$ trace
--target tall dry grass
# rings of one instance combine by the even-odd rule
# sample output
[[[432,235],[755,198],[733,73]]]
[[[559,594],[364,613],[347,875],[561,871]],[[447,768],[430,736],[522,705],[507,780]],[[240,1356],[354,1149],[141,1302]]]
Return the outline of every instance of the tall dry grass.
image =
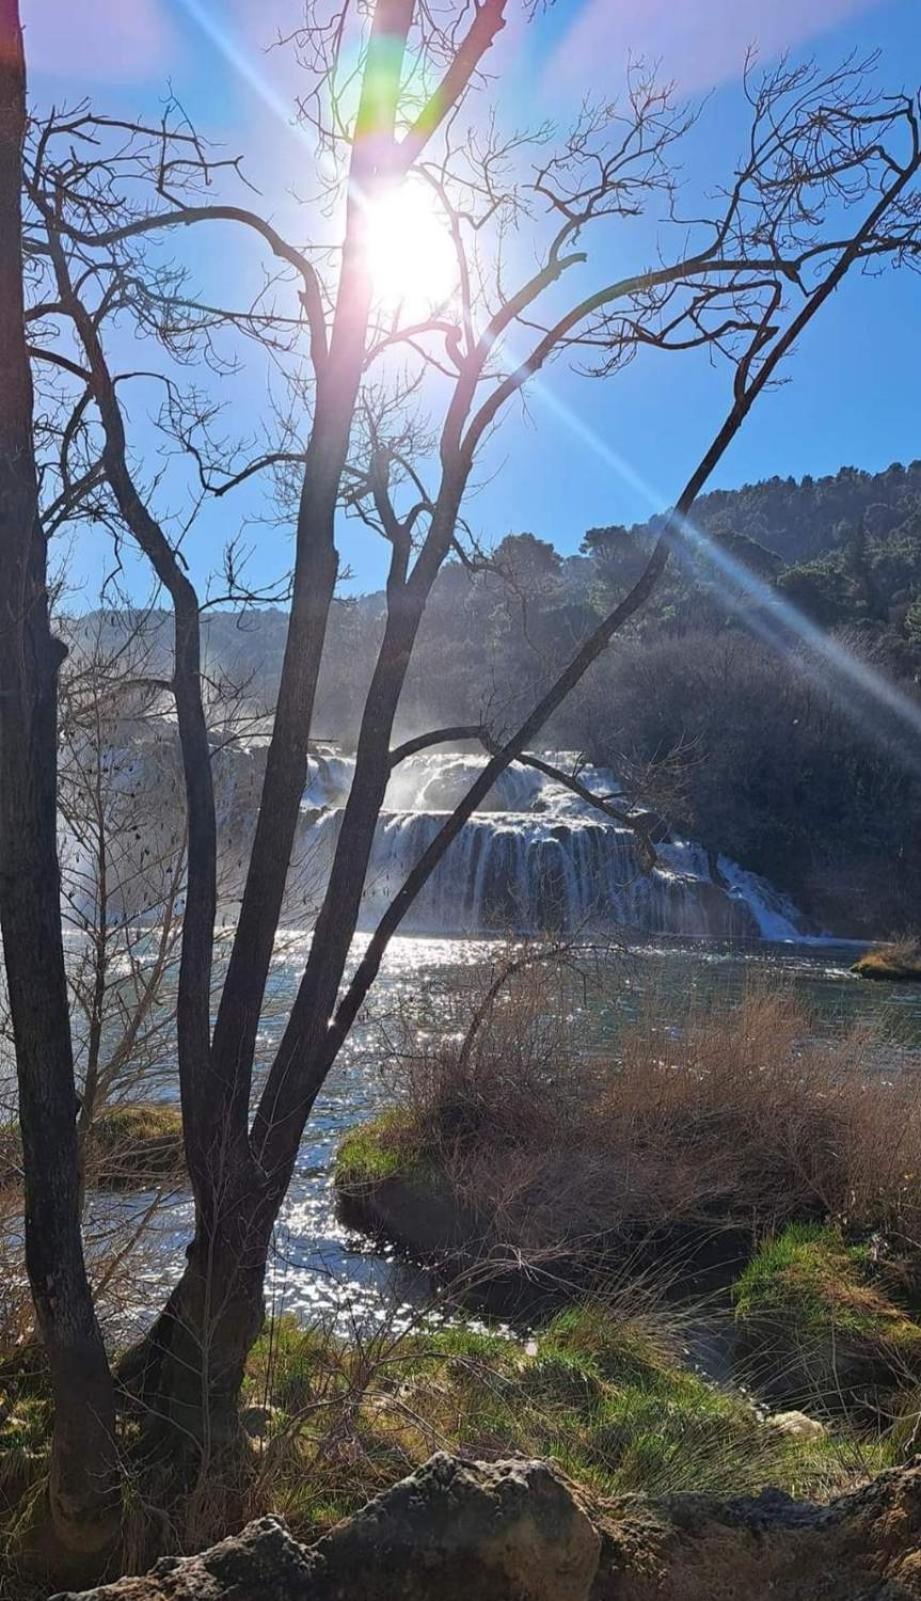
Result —
[[[921,1239],[921,1085],[908,1056],[899,1065],[871,1030],[860,1025],[832,1038],[822,1036],[810,1012],[791,991],[752,987],[734,1008],[717,1012],[691,1000],[678,1024],[664,1027],[653,1000],[623,1029],[610,1049],[587,1054],[575,1045],[572,1018],[548,1001],[546,978],[536,969],[498,998],[472,1040],[438,1045],[402,1059],[396,1081],[403,1113],[385,1136],[437,1168],[460,1198],[517,1249],[536,1251],[679,1229],[769,1231],[791,1220],[831,1217],[851,1226]]]

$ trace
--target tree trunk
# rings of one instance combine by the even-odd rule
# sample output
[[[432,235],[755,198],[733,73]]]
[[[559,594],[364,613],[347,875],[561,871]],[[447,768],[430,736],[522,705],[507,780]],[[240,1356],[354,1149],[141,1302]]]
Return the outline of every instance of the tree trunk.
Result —
[[[64,651],[50,630],[44,536],[38,520],[36,473],[32,437],[32,390],[23,316],[21,217],[21,154],[25,128],[25,73],[17,0],[0,0],[0,921],[17,1064],[24,1163],[27,1267],[40,1327],[51,1369],[55,1411],[49,1491],[53,1555],[93,1558],[110,1544],[118,1528],[118,1481],[114,1439],[114,1392],[85,1270],[81,1237],[75,1087],[61,924],[56,834],[57,748],[57,674]]]
[[[242,1440],[238,1406],[246,1359],[264,1322],[264,1282],[273,1226],[281,1197],[274,1188],[270,1194],[264,1178],[246,1152],[236,1152],[221,1164],[226,1178],[217,1214],[210,1219],[199,1209],[194,1237],[187,1248],[185,1269],[151,1331],[122,1363],[118,1378],[144,1410],[148,1443],[156,1451],[159,1441],[167,1453],[178,1485],[185,1489],[211,1471],[239,1465]]]

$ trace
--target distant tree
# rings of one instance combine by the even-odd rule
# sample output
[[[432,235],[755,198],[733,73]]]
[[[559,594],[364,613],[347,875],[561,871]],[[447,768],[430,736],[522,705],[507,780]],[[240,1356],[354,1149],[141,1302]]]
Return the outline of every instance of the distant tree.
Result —
[[[497,572],[508,575],[515,583],[526,584],[559,575],[562,559],[552,544],[528,533],[505,536],[497,546],[491,558],[492,565]]]

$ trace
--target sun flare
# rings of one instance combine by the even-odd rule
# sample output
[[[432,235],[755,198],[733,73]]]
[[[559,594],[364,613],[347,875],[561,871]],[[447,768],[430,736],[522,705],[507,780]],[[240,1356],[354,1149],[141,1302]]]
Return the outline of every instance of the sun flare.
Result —
[[[378,299],[389,310],[401,309],[409,318],[418,318],[451,299],[456,285],[457,265],[448,226],[433,194],[422,184],[403,183],[369,208],[367,219],[367,248]]]

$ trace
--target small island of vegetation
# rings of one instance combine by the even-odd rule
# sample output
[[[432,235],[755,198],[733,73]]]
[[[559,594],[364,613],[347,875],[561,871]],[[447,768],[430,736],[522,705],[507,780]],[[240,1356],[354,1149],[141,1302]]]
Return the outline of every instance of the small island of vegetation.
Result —
[[[854,965],[853,971],[860,977],[878,980],[905,981],[921,981],[921,940],[916,936],[909,936],[887,945],[875,948],[863,955]]]

